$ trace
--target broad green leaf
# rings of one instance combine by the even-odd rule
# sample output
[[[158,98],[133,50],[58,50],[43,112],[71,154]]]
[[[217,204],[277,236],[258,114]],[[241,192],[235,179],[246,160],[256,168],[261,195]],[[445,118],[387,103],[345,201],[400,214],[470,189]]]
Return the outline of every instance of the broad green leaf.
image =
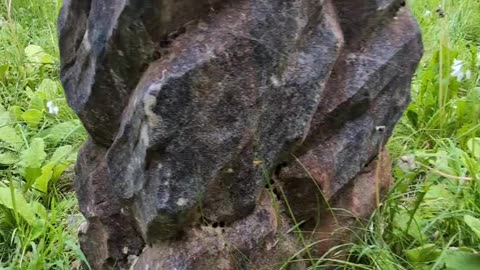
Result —
[[[29,189],[28,188],[35,184],[36,179],[42,175],[42,172],[41,168],[36,168],[26,167],[21,170],[21,172],[23,176],[26,180],[27,182],[25,188]]]
[[[448,207],[455,204],[455,197],[452,192],[448,190],[445,186],[441,184],[436,184],[438,185],[434,185],[430,186],[424,197],[424,203],[430,207],[431,207],[431,210],[441,210],[446,207]]]
[[[25,95],[29,98],[32,98],[35,94],[35,92],[27,85],[24,90],[25,91],[23,91]]]
[[[14,106],[16,105],[9,107],[10,114],[11,112],[11,117],[14,117],[15,119],[15,121],[21,121],[22,119],[23,110],[22,109],[20,106]]]
[[[47,219],[47,211],[43,205],[37,201],[32,201],[31,204],[33,208],[33,209],[38,216],[42,219]]]
[[[18,163],[19,157],[16,153],[9,151],[7,152],[0,153],[0,164],[5,165],[10,165]]]
[[[46,158],[46,154],[44,150],[45,146],[43,139],[39,138],[36,138],[31,141],[29,148],[28,148],[22,152],[21,157],[21,161],[20,163],[22,167],[27,168],[41,168],[42,164]]]
[[[480,159],[480,138],[476,137],[478,138],[473,138],[469,140],[468,139],[467,146],[469,150],[475,158],[476,158]]]
[[[14,198],[13,200],[11,190],[7,187],[0,187],[0,204],[7,208],[11,209],[17,213],[20,216],[27,222],[31,225],[35,222],[35,215],[31,206],[27,202],[23,196],[20,192],[13,192]]]
[[[30,109],[28,110],[22,114],[22,118],[30,127],[34,128],[38,126],[38,125],[41,121],[43,117],[43,112],[35,109]]]
[[[59,94],[58,92],[59,84],[49,79],[44,79],[40,84],[37,89],[37,94],[41,96],[43,99],[48,100],[54,100],[54,99],[58,98]]]
[[[53,180],[57,180],[65,170],[73,162],[69,158],[72,154],[72,146],[68,145],[57,148],[49,161],[49,163],[42,167],[41,174],[35,181],[35,187],[39,190],[46,193],[48,190],[49,181]]]
[[[25,48],[25,54],[29,62],[33,63],[42,64],[54,64],[54,58],[43,50],[43,48],[37,45],[30,45]]]
[[[53,163],[56,164],[62,161],[66,161],[72,153],[72,151],[73,147],[70,145],[64,145],[66,146],[62,146],[56,149],[49,161],[49,163]]]
[[[24,50],[27,57],[33,57],[44,52],[43,48],[37,45],[30,45],[26,47],[25,50]]]
[[[23,140],[22,138],[17,132],[15,128],[9,126],[5,126],[0,128],[0,141],[5,142],[15,149],[19,149],[23,144]]]
[[[449,158],[450,160],[449,154],[444,150],[438,150],[436,154],[436,161],[433,163],[435,168],[443,172],[450,174],[455,175],[455,173],[453,169],[449,166]]]
[[[413,249],[405,250],[403,251],[406,257],[410,262],[415,263],[426,262],[430,262],[436,260],[440,255],[441,254],[441,250],[437,248],[435,244],[427,244]]]
[[[31,241],[36,239],[46,233],[46,229],[47,229],[45,222],[45,220],[41,219],[36,219],[31,229],[30,239]]]
[[[56,164],[53,171],[52,180],[56,181],[63,174],[67,168],[69,166],[75,162],[77,156],[77,152],[73,151],[73,147],[69,145],[67,145],[57,149],[52,158],[52,160],[56,160]]]
[[[46,54],[42,54],[39,59],[40,59],[40,63],[45,64],[52,64],[56,61],[54,59],[51,55],[44,53]]]
[[[474,217],[469,215],[465,215],[464,217],[464,221],[479,238],[480,238],[480,220]]]
[[[48,189],[48,186],[49,182],[52,178],[54,166],[55,166],[54,163],[49,163],[43,167],[41,171],[41,175],[35,179],[35,184],[34,186],[39,190],[45,193],[47,193]]]
[[[403,211],[394,216],[393,224],[395,228],[397,234],[401,235],[405,235],[404,234],[408,227],[408,230],[406,233],[416,239],[416,240],[421,241],[425,239],[425,235],[423,233],[420,228],[421,226],[422,221],[419,217],[415,215],[409,227],[408,226],[408,223],[410,219],[410,217],[409,213]]]
[[[52,176],[52,180],[56,181],[57,180],[62,176],[65,171],[70,165],[74,163],[73,161],[69,160],[68,161],[62,162],[56,165],[54,168]]]
[[[36,94],[35,94],[31,97],[29,105],[29,109],[34,109],[40,111],[44,110],[45,107],[43,98]]]
[[[445,264],[447,270],[476,270],[480,269],[480,255],[467,252],[459,250],[451,250],[446,253],[444,260]]]
[[[64,122],[53,126],[41,132],[38,136],[42,138],[50,145],[56,146],[58,144],[62,141],[68,138],[77,137],[82,134],[83,128],[79,120],[72,120],[70,121]]]

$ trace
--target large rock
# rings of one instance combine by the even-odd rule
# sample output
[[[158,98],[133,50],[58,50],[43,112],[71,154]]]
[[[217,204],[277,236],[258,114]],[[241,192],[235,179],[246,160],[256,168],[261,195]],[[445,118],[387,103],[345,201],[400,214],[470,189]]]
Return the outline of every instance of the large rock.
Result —
[[[76,111],[91,136],[78,157],[76,187],[82,213],[89,220],[80,237],[82,248],[94,269],[278,269],[290,263],[291,269],[306,269],[309,260],[341,241],[350,241],[349,226],[368,216],[390,183],[389,162],[383,147],[409,101],[410,81],[422,54],[421,34],[404,1],[387,0],[125,0],[65,0],[59,19],[61,77],[70,106]],[[351,215],[335,212],[331,208],[342,208]],[[308,232],[298,237],[299,230]]]

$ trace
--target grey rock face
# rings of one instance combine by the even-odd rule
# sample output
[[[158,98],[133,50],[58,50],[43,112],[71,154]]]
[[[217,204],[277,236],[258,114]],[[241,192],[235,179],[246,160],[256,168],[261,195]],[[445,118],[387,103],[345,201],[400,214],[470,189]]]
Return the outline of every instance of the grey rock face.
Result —
[[[303,247],[289,228],[300,222],[304,228],[312,230],[311,241],[330,238],[339,225],[336,217],[317,218],[319,212],[329,212],[325,204],[344,208],[359,216],[367,216],[375,207],[375,183],[385,191],[390,181],[388,157],[381,151],[409,100],[410,81],[422,53],[421,37],[417,26],[404,2],[393,0],[238,0],[234,1],[208,0],[65,0],[59,19],[61,77],[70,106],[76,111],[91,136],[78,157],[76,187],[82,213],[88,219],[88,227],[81,235],[82,248],[95,269],[232,269],[278,268]],[[291,264],[292,269],[304,269],[307,264]],[[318,253],[325,252],[329,245],[316,247]],[[327,201],[319,204],[318,196]],[[342,234],[339,239],[349,238]]]

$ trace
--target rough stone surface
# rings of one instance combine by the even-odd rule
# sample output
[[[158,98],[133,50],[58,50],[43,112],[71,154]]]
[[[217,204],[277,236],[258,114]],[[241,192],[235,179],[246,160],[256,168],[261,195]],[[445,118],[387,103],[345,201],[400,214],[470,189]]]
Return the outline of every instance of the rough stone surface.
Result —
[[[422,53],[420,31],[403,0],[65,0],[59,18],[61,77],[69,103],[79,116],[91,137],[79,153],[75,184],[81,209],[88,222],[80,234],[81,246],[94,269],[279,269],[288,265],[289,269],[307,269],[309,257],[300,250],[311,243],[314,256],[325,253],[332,245],[351,240],[350,228],[365,218],[375,209],[377,199],[390,185],[390,164],[383,147],[408,103],[410,82]],[[304,241],[299,241],[296,223],[305,234]],[[341,207],[348,216],[330,209]]]

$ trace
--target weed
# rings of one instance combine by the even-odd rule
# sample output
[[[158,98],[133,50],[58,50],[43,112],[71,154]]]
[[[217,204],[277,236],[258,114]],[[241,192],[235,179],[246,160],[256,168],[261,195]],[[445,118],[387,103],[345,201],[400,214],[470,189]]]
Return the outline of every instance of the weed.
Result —
[[[76,236],[76,228],[82,220],[78,213],[76,200],[71,192],[60,192],[59,184],[66,170],[71,170],[79,146],[85,137],[85,132],[74,114],[67,106],[58,77],[58,54],[55,25],[57,3],[49,1],[14,0],[0,4],[0,201],[0,268],[13,269],[71,269],[85,260],[78,246]]]

